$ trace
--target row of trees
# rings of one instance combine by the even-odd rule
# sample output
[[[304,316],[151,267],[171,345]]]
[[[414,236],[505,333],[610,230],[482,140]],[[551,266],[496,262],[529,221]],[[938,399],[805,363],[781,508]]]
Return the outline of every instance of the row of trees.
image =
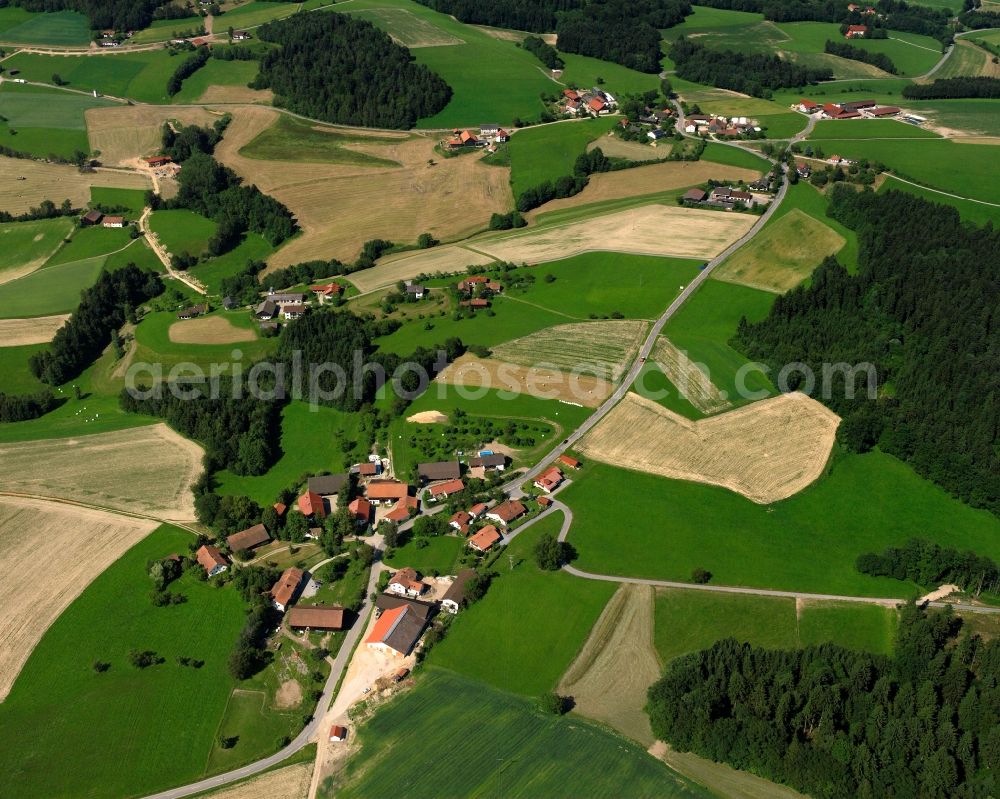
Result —
[[[768,99],[774,89],[800,86],[832,79],[832,70],[828,68],[812,68],[799,65],[772,54],[746,54],[728,50],[720,51],[710,49],[685,37],[680,37],[671,46],[669,56],[676,66],[676,74],[683,79],[741,92]]]
[[[550,32],[555,31],[559,12],[582,8],[588,0],[495,0],[485,3],[480,0],[416,0],[420,3],[437,11],[454,16],[459,21],[472,24],[479,24],[532,32]]]
[[[133,320],[136,307],[163,292],[163,283],[156,273],[145,272],[130,262],[123,268],[102,273],[94,285],[82,292],[80,303],[67,323],[59,329],[48,348],[31,356],[29,363],[32,373],[43,382],[56,387],[76,377],[99,356],[112,340],[119,328],[129,319]]]
[[[13,222],[23,222],[50,219],[65,216],[73,216],[79,214],[80,210],[73,207],[71,201],[67,198],[57,207],[53,201],[47,199],[42,201],[38,207],[32,207],[25,213],[14,215],[6,211],[0,211],[0,222],[4,223]]]
[[[275,95],[274,104],[311,117],[337,123],[374,127],[407,129],[413,127],[418,119],[434,115],[445,107],[451,98],[451,89],[445,81],[425,66],[417,64],[408,50],[398,45],[385,33],[366,21],[347,14],[320,14],[301,15],[265,25],[257,31],[260,39],[281,45],[264,53],[254,88],[271,88]]]
[[[584,189],[588,183],[590,174],[612,171],[639,164],[623,159],[609,159],[599,147],[580,154],[575,161],[572,175],[561,176],[554,181],[545,181],[538,185],[524,190],[517,199],[517,217],[511,216],[510,227],[521,226],[516,224],[520,218],[519,212],[523,213],[545,204],[551,200],[574,196]],[[507,220],[499,219],[498,224]]]
[[[991,77],[955,77],[957,78],[939,79],[927,84],[908,84],[902,91],[903,97],[909,99],[945,99],[968,98],[987,98],[991,99],[1000,98],[1000,79]]]
[[[207,63],[210,57],[210,50],[206,47],[199,47],[191,55],[184,59],[167,81],[167,94],[172,97],[180,92],[185,79],[193,75]]]
[[[955,584],[972,591],[987,590],[995,593],[1000,574],[1000,567],[991,559],[968,550],[962,551],[949,547],[944,547],[926,540],[912,539],[900,547],[888,547],[880,553],[864,553],[857,558],[856,567],[860,572],[874,576],[887,576],[899,580],[908,580],[926,588],[932,588],[944,584]]]
[[[869,64],[892,74],[896,74],[897,70],[893,62],[886,54],[867,50],[863,48],[855,47],[845,42],[827,40],[824,49],[825,53]]]
[[[561,69],[564,67],[564,63],[558,54],[556,48],[548,44],[541,38],[537,36],[528,36],[522,41],[522,46],[534,55],[547,67],[552,70]]]
[[[0,393],[0,423],[24,421],[37,418],[55,409],[59,403],[50,391],[42,391],[31,395],[11,395]]]
[[[844,649],[830,644],[787,651],[768,650],[729,639],[669,663],[662,679],[650,688],[647,708],[654,735],[680,751],[689,751],[791,786],[817,799],[853,799],[857,797],[924,797],[928,799],[993,796],[1000,762],[1000,640],[984,641],[967,634],[954,644],[961,623],[949,611],[925,613],[910,604],[901,610],[898,643],[891,657]]]
[[[851,274],[833,258],[825,260],[808,284],[777,298],[767,318],[753,325],[742,319],[732,344],[754,360],[764,361],[777,371],[786,364],[802,362],[822,376],[825,364],[863,365],[860,370],[830,370],[822,401],[844,417],[837,436],[848,448],[862,452],[876,445],[910,464],[920,473],[974,506],[1000,514],[1000,451],[996,421],[1000,416],[1000,394],[996,391],[994,366],[1000,347],[1000,328],[994,322],[995,309],[1000,306],[1000,230],[963,223],[954,207],[934,204],[904,192],[873,193],[835,185],[828,214],[858,232],[858,274]],[[895,389],[890,394],[878,388],[890,383]]]

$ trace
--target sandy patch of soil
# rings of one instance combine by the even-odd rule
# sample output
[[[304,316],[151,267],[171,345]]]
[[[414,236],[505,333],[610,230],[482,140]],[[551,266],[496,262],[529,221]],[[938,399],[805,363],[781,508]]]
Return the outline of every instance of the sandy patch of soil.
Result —
[[[0,606],[3,610],[0,626],[0,700],[5,698],[24,663],[48,627],[93,579],[157,526],[156,522],[119,516],[111,513],[27,498],[0,497]],[[44,578],[24,580],[24,571],[28,564],[44,569]],[[11,489],[6,479],[0,483]]]
[[[488,388],[533,396],[544,399],[557,399],[595,408],[613,392],[613,386],[608,381],[590,374],[574,374],[543,366],[536,367],[521,365],[494,359],[482,359],[466,354],[447,366],[436,378],[439,382],[473,388]]]
[[[10,347],[46,343],[50,342],[58,330],[70,317],[70,313],[45,317],[0,320],[0,347]]]
[[[215,315],[188,320],[184,320],[173,323],[167,332],[170,342],[186,344],[228,344],[255,340],[255,336],[252,330],[235,326],[224,316]]]
[[[197,102],[202,103],[254,103],[269,104],[273,99],[273,92],[269,89],[252,89],[246,86],[235,86],[212,85],[207,87]]]
[[[578,449],[586,456],[621,467],[671,478],[711,484],[727,488],[761,505],[779,501],[802,491],[821,475],[833,444],[840,418],[820,403],[798,392],[765,400],[697,422],[690,421],[649,400],[630,392],[581,442]]]
[[[408,417],[407,422],[421,424],[448,423],[448,416],[438,411],[424,411]]]
[[[138,189],[145,190],[152,186],[146,175],[123,171],[100,169],[95,172],[82,173],[74,166],[21,159],[0,157],[0,208],[13,214],[23,213],[47,199],[54,201],[57,205],[68,198],[75,207],[82,207],[90,202],[90,190],[92,186]]]
[[[304,762],[281,768],[253,778],[244,782],[207,795],[212,799],[307,799],[313,767],[313,762]]]
[[[281,684],[275,695],[274,707],[283,710],[297,707],[301,704],[303,696],[302,688],[299,682],[295,680],[287,680]]]
[[[202,470],[203,449],[161,423],[127,430],[78,437],[23,442],[0,445],[0,484],[7,490],[56,497],[173,520],[191,520],[195,519],[193,499],[190,487]]]

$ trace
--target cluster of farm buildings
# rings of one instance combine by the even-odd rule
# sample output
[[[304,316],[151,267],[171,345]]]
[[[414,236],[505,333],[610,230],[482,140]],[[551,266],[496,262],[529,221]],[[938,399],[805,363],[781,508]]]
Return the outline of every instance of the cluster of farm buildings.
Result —
[[[725,117],[727,116],[700,114],[690,114],[685,119],[685,132],[690,134],[722,136],[735,138],[752,136],[761,133],[762,129],[757,120],[743,116]]]
[[[898,117],[902,112],[900,108],[895,106],[883,106],[872,100],[864,100],[820,104],[808,99],[802,99],[792,107],[796,110],[809,115],[818,115],[821,119],[836,120],[841,120],[863,118],[869,119],[890,118]]]
[[[496,124],[481,124],[478,135],[470,129],[454,129],[450,138],[443,142],[443,146],[449,150],[460,150],[464,148],[484,148],[489,151],[493,151],[498,144],[506,143],[510,138],[510,133]]]
[[[563,90],[562,97],[559,102],[559,107],[563,112],[576,116],[588,116],[596,117],[609,114],[617,109],[618,103],[614,96],[598,88],[587,90],[580,90],[568,88]]]

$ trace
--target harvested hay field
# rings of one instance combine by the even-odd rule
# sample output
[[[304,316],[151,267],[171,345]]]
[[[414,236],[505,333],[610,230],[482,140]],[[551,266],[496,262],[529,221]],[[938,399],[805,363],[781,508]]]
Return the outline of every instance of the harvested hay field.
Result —
[[[555,46],[557,42],[557,35],[554,33],[532,33],[510,29],[498,28],[482,25],[474,25],[470,24],[469,27],[479,30],[494,38],[504,41],[508,41],[520,43],[527,37],[532,35],[540,37],[548,44]]]
[[[666,337],[662,336],[657,339],[651,353],[652,357],[667,378],[677,389],[683,397],[702,413],[707,415],[720,412],[731,407],[732,403],[725,398],[707,375]]]
[[[313,762],[303,762],[277,769],[230,787],[206,795],[206,799],[306,799],[309,793]]]
[[[590,634],[581,651],[558,684],[558,693],[573,697],[576,711],[583,715],[605,723],[646,746],[653,743],[654,737],[644,708],[648,689],[660,677],[661,667],[653,645],[654,625],[654,590],[651,586],[623,584],[611,599]]]
[[[630,392],[580,443],[579,452],[594,459],[626,468],[670,478],[717,485],[732,490],[759,504],[781,501],[803,490],[821,475],[833,444],[840,417],[816,401],[798,392],[771,398],[697,422],[690,421],[649,400]]]
[[[47,317],[6,319],[0,320],[0,347],[9,347],[47,343],[51,341],[58,329],[62,327],[69,318],[71,314],[62,314]]]
[[[58,204],[68,198],[75,208],[86,206],[91,200],[91,186],[145,190],[151,187],[149,178],[137,173],[103,169],[90,173],[82,173],[74,166],[11,158],[0,156],[0,208],[13,214],[25,213],[32,207],[36,207],[44,200],[49,199]]]
[[[551,201],[535,211],[532,215],[599,202],[649,194],[687,187],[703,183],[710,179],[729,182],[742,181],[752,182],[760,178],[761,172],[754,170],[702,161],[675,161],[648,165],[625,170],[593,174],[583,191],[572,197]],[[661,147],[658,156],[653,148],[643,145],[638,145],[653,152],[655,157],[662,157],[664,151]],[[598,143],[604,149],[603,139]],[[635,144],[631,142],[620,142],[624,144]],[[611,138],[615,141],[619,141],[616,136]]]
[[[379,238],[405,243],[414,242],[421,233],[429,232],[441,240],[459,238],[486,227],[492,213],[507,211],[513,204],[508,170],[483,164],[475,157],[442,158],[435,150],[439,135],[403,134],[341,129],[355,137],[371,136],[374,141],[350,144],[352,150],[401,164],[391,167],[250,159],[239,151],[277,119],[278,111],[261,107],[246,107],[235,110],[233,122],[215,153],[216,158],[293,210],[303,231],[267,261],[271,269],[314,259],[355,260],[364,241]]]
[[[147,105],[131,106],[119,106],[89,109],[86,113],[87,128],[91,149],[100,151],[102,162],[110,165],[125,164],[131,160],[158,152],[161,145],[162,125],[167,121],[174,121],[187,125],[209,126],[222,115],[200,108],[176,108]]]
[[[398,43],[410,49],[465,44],[464,40],[434,25],[426,19],[417,16],[404,8],[371,8],[351,12],[354,16],[366,19],[387,32]]]
[[[251,329],[236,327],[227,317],[215,315],[211,316],[175,322],[168,328],[168,337],[171,342],[183,344],[226,344],[237,343],[256,340],[256,336]]]
[[[543,399],[556,399],[579,404],[588,407],[596,407],[613,392],[613,385],[604,379],[587,375],[572,374],[552,368],[534,368],[492,359],[481,359],[471,355],[463,355],[448,366],[436,377],[437,381],[453,385],[460,385],[472,388],[488,388],[533,396]]]
[[[438,411],[424,411],[408,417],[406,421],[410,423],[421,424],[426,424],[447,423],[448,416]]]
[[[119,558],[124,552],[156,528],[157,522],[125,517],[111,513],[47,501],[16,497],[0,497],[0,605],[5,609],[0,626],[0,700],[6,697],[20,670],[47,629],[92,580]],[[26,564],[42,566],[45,579],[23,579]]]
[[[580,221],[551,226],[538,230],[530,229],[506,236],[480,239],[473,244],[477,249],[499,260],[515,262],[537,263],[566,258],[585,252],[606,251],[686,258],[712,258],[748,231],[758,218],[745,214],[732,214],[653,204]]]
[[[464,247],[455,245],[435,248],[428,250],[404,253],[381,260],[375,267],[352,273],[346,277],[352,283],[363,293],[394,285],[400,280],[412,279],[421,274],[433,274],[437,272],[451,273],[465,270],[467,266],[488,264],[496,260],[491,257]]]
[[[203,450],[199,445],[182,437],[162,423],[143,427],[76,438],[53,439],[0,445],[0,483],[6,490],[55,497],[172,520],[191,520],[195,519],[193,499],[190,488],[202,469]]]
[[[634,161],[654,161],[669,155],[672,145],[668,144],[655,147],[648,143],[636,141],[627,141],[612,133],[610,133],[591,142],[587,148],[588,152],[599,147],[607,157],[625,158]]]
[[[198,100],[199,103],[225,103],[270,104],[273,99],[273,92],[269,89],[252,89],[247,86],[233,85],[209,85]]]
[[[809,277],[826,256],[835,254],[845,245],[845,239],[836,231],[798,209],[793,209],[763,230],[725,262],[711,275],[717,279],[781,294],[793,288]]]
[[[494,347],[492,352],[499,360],[522,366],[581,372],[613,382],[620,378],[637,352],[647,328],[646,322],[632,320],[620,321],[616,320],[573,323],[551,327]]]
[[[803,795],[786,786],[771,782],[746,771],[736,770],[724,763],[718,763],[690,752],[681,753],[673,750],[668,744],[658,741],[648,749],[649,754],[661,760],[674,770],[711,790],[713,794],[731,799],[809,799]]]

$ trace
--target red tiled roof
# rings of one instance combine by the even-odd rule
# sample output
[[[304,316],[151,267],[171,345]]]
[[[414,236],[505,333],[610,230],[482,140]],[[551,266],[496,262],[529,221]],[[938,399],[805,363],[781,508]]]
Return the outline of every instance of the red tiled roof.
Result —
[[[344,623],[344,608],[339,606],[313,606],[309,607],[293,607],[288,614],[289,627],[296,628],[332,629],[337,630],[343,629]]]
[[[212,571],[215,567],[227,565],[227,560],[216,547],[209,545],[203,545],[196,553],[197,560],[207,573]]]
[[[273,509],[275,510],[279,517],[284,515],[287,510],[287,506],[283,503],[278,502],[273,504]]]
[[[325,518],[325,511],[322,497],[314,492],[308,491],[298,498],[298,506],[301,512],[307,516],[314,516],[320,519]]]
[[[470,508],[468,512],[470,516],[477,517],[487,510],[487,505],[484,503],[477,503]]]
[[[593,98],[593,99],[589,101],[588,105],[592,110],[597,111],[603,110],[606,107],[604,101],[597,98]]]
[[[448,496],[462,491],[465,487],[463,482],[459,478],[454,480],[450,480],[434,487],[430,490],[433,496]]]
[[[231,551],[236,552],[254,547],[270,541],[270,537],[264,524],[258,524],[227,537],[227,543]]]
[[[468,545],[480,551],[485,552],[502,539],[496,527],[491,524],[481,529],[469,539]]]
[[[526,512],[525,506],[518,500],[507,500],[489,511],[488,515],[495,516],[505,523],[508,523],[518,518]]]
[[[563,454],[559,456],[558,460],[564,464],[570,467],[575,469],[580,467],[580,461],[567,455]]]
[[[290,603],[296,592],[304,577],[304,571],[294,567],[290,567],[284,571],[279,579],[271,589],[270,594],[275,603],[285,607]]]
[[[366,522],[370,519],[371,506],[367,499],[360,497],[356,497],[347,507],[357,520]]]
[[[390,480],[373,480],[368,483],[366,487],[366,493],[368,498],[374,500],[401,499],[408,496],[409,486],[406,484]]]
[[[395,623],[407,612],[408,608],[405,604],[398,607],[383,611],[377,620],[371,633],[365,640],[365,644],[376,643],[382,643],[389,634]]]
[[[420,580],[418,572],[414,569],[410,567],[404,567],[395,572],[389,581],[389,585],[397,584],[410,591],[422,592],[426,589],[426,585]]]

